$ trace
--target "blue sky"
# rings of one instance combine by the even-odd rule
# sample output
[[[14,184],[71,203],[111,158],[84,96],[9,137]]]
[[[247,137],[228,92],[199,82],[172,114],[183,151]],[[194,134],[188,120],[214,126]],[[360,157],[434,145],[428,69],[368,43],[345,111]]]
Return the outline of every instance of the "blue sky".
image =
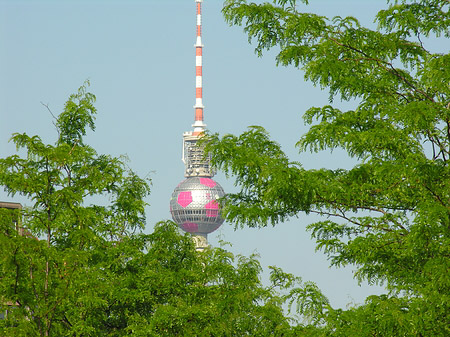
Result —
[[[56,137],[51,115],[41,103],[48,104],[55,115],[61,112],[65,101],[88,78],[91,83],[90,91],[97,96],[97,129],[85,139],[100,153],[128,156],[130,167],[142,176],[150,176],[153,181],[152,193],[148,200],[146,232],[151,232],[155,222],[169,218],[169,199],[174,188],[183,178],[183,165],[181,161],[181,147],[182,133],[191,129],[194,117],[195,89],[195,0],[64,1],[0,0],[0,156],[4,157],[15,153],[15,148],[8,140],[13,132],[25,132],[31,135],[39,134],[46,142],[53,142]],[[220,14],[221,0],[205,0],[203,5],[204,87],[205,121],[212,132],[239,134],[250,125],[262,125],[292,158],[307,168],[349,168],[354,163],[341,152],[300,155],[293,145],[306,130],[301,118],[302,113],[312,106],[328,104],[328,93],[304,81],[302,72],[291,67],[275,67],[275,51],[266,53],[263,58],[257,58],[240,27],[228,27]],[[367,295],[381,289],[358,284],[352,277],[352,269],[330,269],[324,255],[314,250],[314,244],[304,227],[317,218],[301,215],[273,228],[234,230],[231,224],[225,224],[217,231],[209,235],[211,245],[218,245],[219,238],[231,243],[231,252],[247,255],[258,252],[263,266],[276,265],[307,280],[315,281],[330,299],[333,306],[345,307],[347,303],[361,303]],[[311,5],[303,10],[329,16],[350,15],[358,17],[364,23],[371,26],[375,12],[386,5],[386,1],[360,0],[311,0]],[[233,190],[233,181],[219,174],[215,177],[227,191]],[[0,200],[14,201],[1,190]],[[15,201],[27,204],[26,200],[16,197]]]

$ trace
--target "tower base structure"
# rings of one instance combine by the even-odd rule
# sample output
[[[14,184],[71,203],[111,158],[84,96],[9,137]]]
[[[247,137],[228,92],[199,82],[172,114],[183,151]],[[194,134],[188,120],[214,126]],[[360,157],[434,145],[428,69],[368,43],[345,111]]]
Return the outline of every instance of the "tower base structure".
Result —
[[[205,234],[193,234],[192,237],[192,239],[195,245],[195,249],[200,252],[204,251],[209,245],[207,239],[207,235]]]

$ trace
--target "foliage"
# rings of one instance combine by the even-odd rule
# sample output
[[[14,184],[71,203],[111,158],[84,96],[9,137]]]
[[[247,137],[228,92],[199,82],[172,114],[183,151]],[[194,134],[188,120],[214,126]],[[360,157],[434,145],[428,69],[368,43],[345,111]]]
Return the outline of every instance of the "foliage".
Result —
[[[152,234],[143,234],[145,197],[149,192],[148,182],[140,178],[128,168],[122,159],[99,154],[82,140],[89,128],[94,129],[95,96],[87,92],[87,83],[75,95],[71,95],[56,123],[58,137],[55,145],[44,144],[39,137],[25,134],[14,134],[12,140],[19,149],[25,149],[26,157],[15,155],[0,160],[0,183],[11,196],[19,194],[28,198],[33,205],[20,210],[0,209],[0,313],[6,313],[4,319],[0,319],[0,336],[198,336],[292,336],[300,334],[302,325],[293,328],[294,319],[284,315],[283,304],[300,306],[301,318],[313,320],[316,310],[326,310],[328,303],[316,287],[278,269],[273,267],[271,284],[265,287],[260,280],[261,267],[256,256],[235,256],[220,247],[198,253],[189,234],[181,235],[176,225],[170,221],[157,223]],[[88,204],[91,200],[111,201],[105,205]],[[15,223],[19,224],[26,231],[17,231]]]
[[[368,298],[364,306],[343,311],[328,310],[324,319],[324,331],[332,335],[354,336],[375,335],[426,335],[441,336],[448,335],[450,281],[448,277],[449,263],[450,176],[448,168],[450,133],[449,94],[449,55],[427,51],[425,37],[449,37],[448,1],[438,0],[397,1],[377,14],[378,30],[365,29],[354,17],[328,19],[322,16],[299,12],[296,0],[274,0],[270,3],[256,4],[241,0],[227,0],[222,11],[230,24],[243,25],[250,41],[256,41],[256,54],[277,46],[279,50],[276,63],[301,68],[307,80],[330,91],[330,104],[322,107],[311,107],[303,116],[310,129],[297,143],[299,150],[316,152],[341,148],[359,162],[351,169],[322,169],[305,170],[300,163],[291,161],[261,127],[253,127],[241,135],[210,136],[208,147],[216,167],[235,177],[240,191],[224,198],[224,211],[228,220],[239,226],[264,226],[277,223],[300,213],[314,213],[324,216],[324,220],[308,226],[319,249],[325,251],[334,266],[353,264],[357,267],[356,278],[374,283],[385,283],[390,291],[390,295]],[[356,109],[342,111],[332,105],[335,98],[355,101]]]
[[[255,256],[247,258],[242,256],[235,257],[222,248],[209,249],[201,253],[196,251],[192,239],[188,234],[180,235],[175,224],[171,222],[162,222],[156,225],[154,233],[147,236],[141,236],[141,243],[145,243],[147,248],[144,252],[140,246],[134,246],[131,250],[124,252],[122,248],[116,252],[116,262],[110,267],[120,287],[116,288],[117,294],[111,294],[113,305],[109,307],[105,323],[111,336],[121,336],[127,334],[135,336],[229,336],[233,335],[270,336],[276,335],[292,336],[295,332],[290,325],[290,319],[285,316],[281,306],[284,301],[282,293],[303,287],[301,283],[289,283],[288,279],[294,277],[288,274],[278,277],[279,281],[271,287],[263,287],[259,277],[261,268]]]
[[[0,303],[15,304],[13,310],[9,310],[8,319],[17,323],[5,329],[3,335],[58,335],[65,331],[71,331],[75,334],[89,334],[96,326],[94,313],[106,304],[101,289],[105,281],[103,272],[98,268],[103,262],[97,252],[112,246],[137,229],[143,228],[145,222],[143,197],[149,193],[148,183],[129,170],[123,160],[106,155],[98,155],[93,148],[82,143],[88,127],[93,129],[96,110],[94,106],[95,96],[86,92],[87,82],[77,94],[71,95],[63,111],[56,120],[58,138],[55,145],[44,144],[39,136],[29,136],[25,134],[13,134],[12,139],[18,149],[26,149],[26,158],[15,155],[0,160],[0,183],[11,196],[22,194],[34,203],[22,213],[29,236],[21,236],[10,230],[10,221],[1,221],[1,262]],[[110,197],[109,206],[89,205],[85,202],[86,197]]]

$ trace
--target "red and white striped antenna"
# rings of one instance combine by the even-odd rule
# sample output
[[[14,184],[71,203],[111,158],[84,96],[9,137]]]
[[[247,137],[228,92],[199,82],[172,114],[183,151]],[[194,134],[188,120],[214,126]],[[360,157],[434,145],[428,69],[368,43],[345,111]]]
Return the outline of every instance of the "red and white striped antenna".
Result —
[[[203,46],[202,41],[202,4],[203,0],[195,0],[196,4],[197,29],[195,49],[196,51],[196,101],[194,106],[195,112],[195,121],[193,125],[194,129],[193,135],[198,135],[205,131],[204,130],[206,126],[204,123],[204,116],[203,109],[204,111],[203,100],[203,83],[202,75],[203,71],[202,66]]]
[[[203,135],[206,125],[204,122],[203,89],[202,76],[203,71],[202,66],[203,47],[202,40],[202,6],[203,0],[195,0],[196,6],[196,32],[196,41],[195,46],[196,54],[196,98],[194,107],[195,111],[195,118],[193,126],[194,130],[183,133],[183,150],[182,159],[185,165],[185,176],[188,177],[196,176],[209,177],[213,177],[215,173],[210,164],[210,159],[208,155],[205,159],[203,152],[203,147],[197,145],[197,143]]]

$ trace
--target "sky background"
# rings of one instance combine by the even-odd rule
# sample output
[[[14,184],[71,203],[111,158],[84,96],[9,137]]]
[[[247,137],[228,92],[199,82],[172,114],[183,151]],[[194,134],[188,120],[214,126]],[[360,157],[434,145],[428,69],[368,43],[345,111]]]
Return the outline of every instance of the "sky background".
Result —
[[[182,132],[190,130],[194,119],[195,87],[195,0],[99,1],[66,0],[50,1],[0,0],[0,158],[15,154],[15,147],[7,141],[15,131],[39,136],[46,142],[53,143],[57,136],[51,115],[41,103],[47,104],[54,114],[60,114],[69,95],[76,92],[87,78],[91,83],[89,90],[97,96],[96,132],[90,132],[85,140],[100,153],[129,156],[129,166],[141,176],[149,176],[153,182],[151,195],[148,200],[146,232],[150,232],[157,221],[170,218],[169,202],[172,191],[183,178],[184,168],[181,159]],[[321,106],[328,103],[328,93],[303,80],[303,72],[292,67],[275,67],[276,49],[258,59],[241,28],[227,26],[221,14],[222,0],[205,0],[203,6],[204,71],[203,75],[205,119],[209,129],[214,132],[239,134],[251,125],[261,125],[269,131],[273,139],[280,143],[292,160],[299,161],[306,168],[349,168],[355,163],[342,152],[299,155],[295,143],[306,130],[300,115],[312,106]],[[209,242],[216,247],[220,239],[230,242],[229,250],[236,254],[258,253],[263,267],[275,265],[304,279],[316,282],[335,307],[344,307],[350,303],[362,303],[367,295],[380,292],[381,288],[358,284],[353,278],[352,268],[332,269],[322,252],[315,252],[315,245],[305,227],[318,218],[301,215],[273,228],[235,230],[230,223],[209,235]],[[377,11],[387,5],[385,0],[312,0],[309,6],[300,6],[301,10],[329,16],[355,16],[364,24],[374,28],[373,19]],[[228,191],[234,191],[232,179],[228,180],[220,173],[215,178]],[[18,196],[13,199],[0,190],[0,201],[15,201],[30,205],[28,201]],[[335,102],[337,107],[350,107],[348,103]]]

